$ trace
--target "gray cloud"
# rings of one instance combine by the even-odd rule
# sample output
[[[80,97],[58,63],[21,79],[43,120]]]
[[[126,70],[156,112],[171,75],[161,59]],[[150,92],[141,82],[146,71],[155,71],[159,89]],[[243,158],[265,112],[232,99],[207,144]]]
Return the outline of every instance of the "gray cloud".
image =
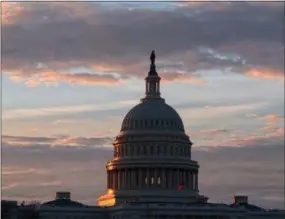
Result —
[[[76,138],[68,136],[62,136],[51,138],[53,137],[35,137],[15,136],[11,136],[3,135],[2,138],[2,142],[8,144],[12,146],[15,146],[34,145],[32,144],[50,146],[48,145],[57,146],[78,146],[93,147],[97,145],[111,145],[113,140],[113,138],[109,137],[89,137],[91,138],[83,137],[76,137]]]
[[[98,144],[90,147],[88,143],[83,147],[53,147],[46,145],[31,144],[30,146],[20,147],[15,147],[8,143],[4,143],[2,152],[3,176],[3,185],[6,189],[2,193],[3,197],[22,199],[33,199],[48,200],[53,198],[54,193],[58,190],[71,190],[74,199],[95,204],[95,198],[104,193],[106,180],[105,165],[106,161],[112,158],[112,147],[103,148]],[[210,197],[212,201],[225,202],[230,203],[233,195],[238,194],[244,194],[249,195],[250,201],[255,204],[265,207],[283,207],[284,181],[284,142],[281,140],[276,141],[268,140],[266,142],[263,140],[252,145],[241,147],[221,147],[217,148],[205,147],[193,147],[193,159],[198,161],[201,165],[200,172],[200,189],[201,193]],[[18,173],[22,170],[22,174]],[[42,185],[46,185],[43,189]]]
[[[169,63],[182,63],[176,71],[183,69],[185,73],[193,72],[197,70],[232,67],[236,71],[246,73],[251,69],[250,74],[256,76],[256,71],[276,77],[283,77],[283,69],[284,53],[283,40],[284,16],[283,3],[236,3],[228,4],[221,9],[217,9],[216,3],[207,3],[191,7],[179,7],[172,10],[151,10],[146,8],[142,9],[129,10],[120,8],[109,10],[103,4],[85,3],[70,3],[70,5],[54,3],[23,3],[19,13],[12,22],[5,23],[2,27],[3,44],[2,49],[4,71],[11,71],[25,76],[38,75],[40,71],[64,73],[74,67],[87,67],[91,72],[118,73],[124,78],[131,76],[143,76],[147,70],[147,58],[149,53],[153,48],[157,49],[160,70],[169,67]],[[43,69],[37,67],[40,63],[47,67]],[[114,79],[109,83],[114,83]]]

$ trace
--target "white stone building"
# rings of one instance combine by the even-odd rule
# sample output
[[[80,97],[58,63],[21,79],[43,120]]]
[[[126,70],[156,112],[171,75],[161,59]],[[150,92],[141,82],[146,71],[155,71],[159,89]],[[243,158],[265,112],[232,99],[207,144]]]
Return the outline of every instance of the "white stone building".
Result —
[[[176,111],[166,103],[160,94],[160,78],[156,71],[154,54],[152,52],[150,70],[146,78],[146,92],[140,103],[129,111],[123,120],[120,132],[114,142],[114,158],[106,163],[107,179],[106,193],[98,198],[98,206],[85,206],[77,202],[71,201],[69,193],[57,193],[56,200],[42,204],[36,210],[35,217],[46,219],[152,219],[275,219],[285,218],[285,212],[281,210],[271,211],[249,204],[246,196],[236,196],[233,205],[208,203],[208,198],[199,193],[199,164],[191,158],[191,141],[185,132],[182,120]],[[20,207],[19,212],[23,211],[27,207]]]

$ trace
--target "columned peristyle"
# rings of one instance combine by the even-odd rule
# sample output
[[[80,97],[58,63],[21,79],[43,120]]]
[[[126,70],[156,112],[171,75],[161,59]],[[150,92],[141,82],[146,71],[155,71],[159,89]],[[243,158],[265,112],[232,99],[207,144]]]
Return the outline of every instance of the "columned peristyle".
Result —
[[[191,190],[198,190],[198,176],[196,170],[169,168],[155,168],[157,169],[149,168],[128,168],[124,169],[114,170],[109,171],[107,176],[108,180],[107,185],[107,189],[117,190],[120,189],[134,190],[155,188],[153,189],[176,189],[180,186],[183,186],[184,189]]]

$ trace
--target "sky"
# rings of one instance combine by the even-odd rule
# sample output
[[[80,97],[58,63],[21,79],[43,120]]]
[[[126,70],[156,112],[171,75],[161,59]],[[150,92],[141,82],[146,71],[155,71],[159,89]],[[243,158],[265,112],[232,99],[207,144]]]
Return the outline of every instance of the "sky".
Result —
[[[249,202],[267,208],[284,208],[284,48],[283,44],[284,18],[284,2],[236,2],[228,3],[206,2],[114,3],[76,2],[33,2],[11,3],[4,2],[2,6],[2,191],[2,199],[47,201],[53,199],[56,191],[65,190],[71,191],[72,199],[94,205],[98,197],[106,191],[106,176],[105,163],[112,158],[112,140],[119,133],[122,120],[126,114],[144,95],[144,79],[149,69],[149,57],[151,50],[155,49],[157,70],[162,79],[161,92],[167,103],[174,107],[183,119],[186,132],[193,143],[193,159],[200,163],[199,182],[200,193],[209,197],[211,202],[230,203],[235,194],[249,195]]]

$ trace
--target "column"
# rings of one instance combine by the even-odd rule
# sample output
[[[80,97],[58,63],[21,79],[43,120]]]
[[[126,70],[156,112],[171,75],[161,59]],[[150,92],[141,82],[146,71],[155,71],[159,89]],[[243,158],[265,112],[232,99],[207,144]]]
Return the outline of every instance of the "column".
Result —
[[[129,172],[129,188],[132,189],[132,171],[134,170],[130,169]]]
[[[132,169],[132,188],[135,188],[135,169]]]
[[[146,175],[147,181],[146,188],[149,188],[150,182],[150,176],[149,172],[150,172],[148,167],[146,171]]]
[[[110,183],[110,184],[109,188],[112,189],[113,189],[113,182],[112,175],[112,171],[109,171]]]
[[[137,186],[136,172],[136,169],[133,169],[133,188],[136,188]]]
[[[173,169],[168,169],[167,172],[168,186],[168,188],[173,188]]]
[[[192,179],[192,187],[194,191],[195,189],[195,182],[194,184],[195,177],[194,172],[191,173]]]
[[[128,188],[129,182],[128,184],[129,180],[128,182],[128,175],[129,177],[128,173],[129,171],[130,170],[126,169],[125,176],[125,186],[127,190]]]
[[[109,180],[110,178],[108,170],[107,172],[107,189],[111,188],[110,187],[109,181],[110,182]]]
[[[132,169],[129,169],[128,172],[129,175],[128,180],[129,183],[128,188],[131,189],[132,187]]]
[[[187,184],[186,182],[187,188],[191,189],[190,182],[190,172],[188,169],[187,172],[186,171],[187,174],[186,176],[187,180]]]
[[[186,176],[187,172],[185,171],[188,171],[184,169],[183,172],[183,182],[185,187],[187,187],[187,180]]]
[[[195,173],[195,178],[196,190],[198,190],[198,172]]]
[[[124,169],[123,172],[123,187],[125,190],[126,186],[126,169]]]
[[[162,169],[161,172],[161,187],[164,188],[165,188],[166,183],[165,180],[166,182],[166,178],[165,175],[166,177],[165,170],[165,169]]]
[[[130,171],[130,188],[133,189],[133,182],[134,184],[133,180],[134,182],[133,178],[133,174],[134,172],[132,168]]]
[[[138,168],[137,168],[135,173],[136,179],[136,188],[138,188],[140,183],[139,180],[140,173],[140,169]]]
[[[111,189],[114,189],[114,174],[113,169],[110,173],[111,181]]]
[[[112,172],[110,170],[108,174],[109,174],[109,187],[111,190],[112,186]]]
[[[175,169],[174,172],[174,177],[173,175],[174,180],[174,184],[173,187],[176,188],[177,187],[179,174],[178,173],[178,169]]]
[[[142,186],[142,170],[140,167],[138,170],[138,188],[141,188]]]
[[[146,188],[146,169],[144,168],[141,170],[142,174],[142,181],[143,179],[142,184],[143,182],[142,187],[145,188]]]
[[[133,182],[133,188],[137,188],[138,184],[137,186],[137,171],[136,167],[133,171],[133,180],[134,184]]]
[[[136,172],[137,182],[137,188],[140,188],[141,187],[141,183],[140,178],[141,180],[141,174],[140,170],[142,169],[138,168]]]
[[[120,189],[124,188],[123,187],[123,169],[121,169],[120,172]]]
[[[169,176],[170,180],[169,179],[170,184],[170,187],[168,188],[173,188],[174,186],[174,179],[175,181],[174,177],[175,179],[174,173],[174,169],[170,169],[169,174],[170,178]]]
[[[158,169],[156,168],[152,171],[154,171],[154,175],[153,173],[154,179],[154,186],[156,186],[157,188],[158,182]]]
[[[115,176],[114,179],[114,188],[117,189],[118,185],[118,175],[117,170],[115,170],[114,175]]]
[[[153,183],[152,185],[154,173],[152,168],[150,168],[149,171],[149,176],[150,180],[149,185],[150,188],[153,187]]]
[[[118,176],[118,184],[117,189],[121,189],[121,170],[118,170],[117,174]]]

